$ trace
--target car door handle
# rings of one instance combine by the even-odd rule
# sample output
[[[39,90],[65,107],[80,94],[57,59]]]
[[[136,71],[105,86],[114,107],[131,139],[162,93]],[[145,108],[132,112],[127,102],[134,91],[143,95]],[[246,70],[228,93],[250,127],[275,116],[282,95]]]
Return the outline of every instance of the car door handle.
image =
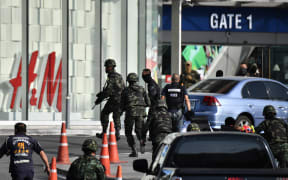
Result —
[[[282,106],[278,106],[279,109],[284,109],[284,107]]]
[[[248,105],[249,108],[253,108],[253,105],[249,104]]]

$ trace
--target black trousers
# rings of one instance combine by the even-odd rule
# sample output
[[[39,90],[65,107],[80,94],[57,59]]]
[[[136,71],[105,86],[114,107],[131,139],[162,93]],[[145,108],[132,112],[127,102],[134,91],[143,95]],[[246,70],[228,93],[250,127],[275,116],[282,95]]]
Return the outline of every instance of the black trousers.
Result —
[[[32,170],[23,171],[25,170],[21,171],[13,172],[11,174],[12,180],[33,180],[34,175],[34,171]]]

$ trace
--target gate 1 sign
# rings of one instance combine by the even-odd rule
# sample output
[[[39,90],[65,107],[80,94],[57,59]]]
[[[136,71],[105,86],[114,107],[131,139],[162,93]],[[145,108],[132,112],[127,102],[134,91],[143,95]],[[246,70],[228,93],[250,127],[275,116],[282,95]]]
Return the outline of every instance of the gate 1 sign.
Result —
[[[288,17],[287,8],[259,8],[237,7],[218,7],[200,6],[188,7],[184,6],[182,9],[182,31],[212,31],[235,32],[255,32],[288,33]],[[163,7],[163,11],[162,28],[167,31],[171,30],[171,6],[165,5]]]

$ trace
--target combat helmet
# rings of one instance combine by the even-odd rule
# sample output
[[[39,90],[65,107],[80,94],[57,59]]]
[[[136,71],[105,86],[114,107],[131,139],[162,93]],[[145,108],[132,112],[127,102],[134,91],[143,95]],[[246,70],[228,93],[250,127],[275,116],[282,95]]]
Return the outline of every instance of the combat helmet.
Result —
[[[116,63],[114,59],[107,59],[104,64],[105,67],[112,67],[110,66],[115,67],[116,67]]]
[[[98,148],[98,145],[96,141],[92,139],[87,139],[83,142],[82,147],[82,151],[87,152],[96,152]]]
[[[263,116],[268,116],[266,115],[271,114],[276,115],[276,111],[274,107],[272,105],[268,105],[264,107],[263,112]]]
[[[127,77],[127,81],[130,82],[138,82],[139,79],[137,74],[135,73],[129,73]]]

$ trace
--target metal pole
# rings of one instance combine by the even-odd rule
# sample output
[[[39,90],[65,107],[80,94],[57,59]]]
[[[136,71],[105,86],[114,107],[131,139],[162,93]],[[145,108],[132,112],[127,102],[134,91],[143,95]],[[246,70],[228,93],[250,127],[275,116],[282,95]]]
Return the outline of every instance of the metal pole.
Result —
[[[28,114],[29,103],[28,105],[29,99],[28,101],[29,95],[29,0],[22,0],[22,14],[21,12],[22,18],[22,65],[21,75],[22,77],[22,88],[21,86],[22,92],[22,104],[21,119],[23,120],[27,120],[27,122],[29,117]]]
[[[182,45],[181,36],[181,30],[182,22],[181,24],[182,12],[182,0],[175,0],[173,1],[172,2],[172,38],[171,53],[172,57],[171,62],[171,70],[172,74],[175,73],[180,74],[181,72],[181,43]]]
[[[66,120],[66,128],[70,129],[70,105],[69,86],[69,0],[62,0],[62,64],[63,62],[62,71],[62,85],[63,83],[62,90],[62,120]]]

